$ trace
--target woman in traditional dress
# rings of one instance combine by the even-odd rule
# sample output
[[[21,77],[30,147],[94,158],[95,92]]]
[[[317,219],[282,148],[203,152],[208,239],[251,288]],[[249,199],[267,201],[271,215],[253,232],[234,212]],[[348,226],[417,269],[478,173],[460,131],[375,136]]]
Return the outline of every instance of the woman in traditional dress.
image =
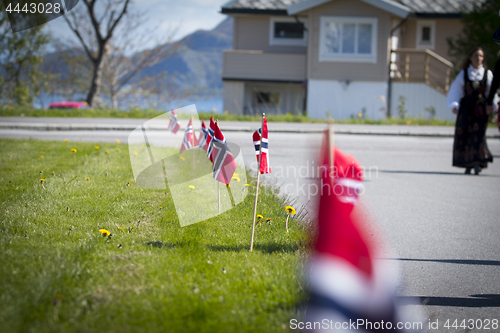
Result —
[[[467,58],[464,63],[463,68],[459,73],[450,87],[447,99],[448,106],[457,116],[454,141],[453,154],[453,166],[465,168],[465,174],[470,174],[473,168],[477,176],[483,168],[487,168],[487,163],[494,160],[488,148],[485,135],[488,121],[488,116],[486,113],[485,98],[486,100],[485,92],[489,93],[493,74],[483,66],[484,54],[482,48],[478,47],[470,51]]]

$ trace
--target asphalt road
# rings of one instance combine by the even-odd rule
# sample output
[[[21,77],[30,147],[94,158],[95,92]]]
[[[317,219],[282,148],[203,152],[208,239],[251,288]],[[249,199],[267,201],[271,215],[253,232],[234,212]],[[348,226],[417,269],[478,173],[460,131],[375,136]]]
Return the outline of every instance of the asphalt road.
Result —
[[[365,183],[366,192],[361,199],[395,253],[385,260],[400,259],[402,274],[401,298],[410,312],[420,311],[434,322],[439,319],[439,332],[448,331],[442,327],[446,320],[465,319],[500,319],[500,140],[492,139],[487,142],[496,160],[480,176],[463,175],[463,170],[451,166],[453,138],[440,138],[351,135],[336,135],[334,143],[345,152],[354,155],[365,168],[367,175]],[[283,193],[297,197],[296,207],[304,206],[314,215],[314,201],[309,201],[308,192],[315,176],[310,170],[319,152],[320,134],[270,133],[269,151],[273,174],[265,176],[266,181],[279,187]],[[123,131],[87,131],[65,132],[1,130],[0,137],[25,138],[29,137],[38,139],[113,142],[117,139],[127,143],[128,133]],[[226,134],[226,139],[240,145],[246,164],[250,166],[255,160],[251,136],[248,132],[232,132]],[[183,135],[179,133],[165,141],[165,145],[179,145]],[[451,332],[463,332],[467,330],[450,328]],[[496,330],[483,330],[491,333]]]

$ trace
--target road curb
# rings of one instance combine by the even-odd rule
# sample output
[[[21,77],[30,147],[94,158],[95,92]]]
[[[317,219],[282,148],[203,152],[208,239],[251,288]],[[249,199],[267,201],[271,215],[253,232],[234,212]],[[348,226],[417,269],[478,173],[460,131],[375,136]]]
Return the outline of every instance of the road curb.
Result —
[[[100,124],[50,124],[28,123],[0,123],[0,129],[23,130],[48,131],[132,131],[136,129],[137,125]],[[434,132],[412,131],[405,131],[397,130],[393,131],[361,130],[347,130],[338,128],[334,130],[336,134],[353,135],[395,136],[431,137],[439,137],[443,138],[450,137],[454,137],[454,132]],[[322,133],[324,129],[290,128],[278,128],[272,128],[272,132],[279,133],[298,133],[307,134]],[[221,129],[227,132],[255,132],[254,128],[243,126],[226,126]],[[146,130],[161,131],[168,130],[168,126],[156,125],[158,126],[145,126]],[[491,139],[496,138],[500,138],[500,134],[494,134],[490,133],[485,136]]]

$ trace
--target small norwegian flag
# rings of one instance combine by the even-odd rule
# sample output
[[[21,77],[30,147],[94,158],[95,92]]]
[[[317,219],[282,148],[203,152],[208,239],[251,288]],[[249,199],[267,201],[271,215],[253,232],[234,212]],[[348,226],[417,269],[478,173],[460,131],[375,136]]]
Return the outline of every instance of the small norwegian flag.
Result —
[[[208,133],[206,145],[206,150],[207,156],[213,164],[212,154],[213,144],[213,140],[216,127],[218,127],[215,123],[213,119],[213,117],[211,117],[210,121],[210,125],[208,129]]]
[[[217,124],[215,124],[214,136],[211,142],[211,159],[213,162],[213,178],[227,185],[229,184],[236,169],[236,163],[233,155],[229,148],[225,139]]]
[[[306,315],[308,321],[313,321],[326,319],[334,323],[341,322],[356,323],[355,327],[349,326],[359,332],[386,331],[405,331],[396,325],[402,320],[400,312],[396,305],[394,268],[390,262],[374,259],[383,256],[381,248],[382,242],[376,239],[366,220],[366,215],[358,203],[358,197],[363,188],[362,182],[363,170],[354,157],[345,154],[337,148],[331,148],[334,155],[334,166],[330,165],[325,141],[323,146],[322,173],[320,189],[317,237],[314,252],[310,261],[307,275],[309,290],[309,302]],[[313,328],[313,332],[338,331],[339,327],[327,327]],[[347,328],[342,326],[340,331],[347,331]]]
[[[169,128],[175,135],[180,128],[180,126],[177,115],[176,115],[174,110],[172,110],[170,117]]]
[[[259,156],[261,150],[262,156],[260,160],[259,170],[261,174],[267,173],[271,173],[269,162],[268,143],[268,138],[267,119],[263,117],[263,133],[261,141],[261,137],[262,129],[255,131],[253,135],[253,141],[255,149],[256,156],[257,158],[257,162],[259,162]],[[262,150],[260,147],[262,141]]]
[[[183,152],[184,150],[192,148],[193,146],[194,135],[192,123],[192,119],[191,118],[186,128],[184,136],[183,141],[180,148],[180,152]]]
[[[203,120],[202,119],[201,129],[200,127],[200,132],[197,145],[199,148],[204,149],[206,150],[206,146],[208,134],[208,130]]]

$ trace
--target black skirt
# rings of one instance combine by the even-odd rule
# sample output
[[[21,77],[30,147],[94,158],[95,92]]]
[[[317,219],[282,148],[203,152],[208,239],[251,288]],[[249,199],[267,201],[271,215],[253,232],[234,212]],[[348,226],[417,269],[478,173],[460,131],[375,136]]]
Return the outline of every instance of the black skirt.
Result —
[[[476,164],[482,168],[486,168],[488,162],[493,162],[493,158],[488,148],[486,140],[486,132],[488,120],[487,116],[481,117],[477,116],[475,110],[477,97],[473,95],[471,96],[464,96],[461,100],[456,122],[453,152],[453,166],[468,168],[473,168]]]

